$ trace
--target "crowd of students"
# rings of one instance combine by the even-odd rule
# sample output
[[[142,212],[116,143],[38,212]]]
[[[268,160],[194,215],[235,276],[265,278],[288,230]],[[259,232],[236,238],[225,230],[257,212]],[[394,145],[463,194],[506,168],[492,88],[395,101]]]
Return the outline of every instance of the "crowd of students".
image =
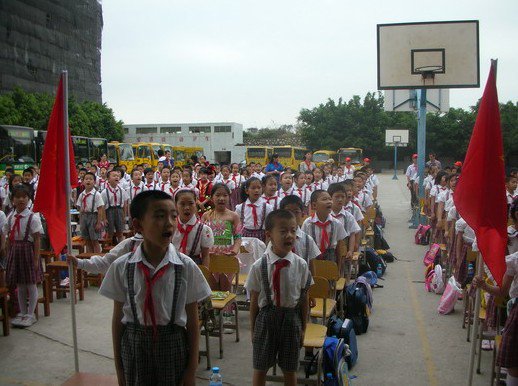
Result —
[[[478,251],[475,232],[457,212],[454,200],[455,189],[461,173],[462,165],[460,161],[456,162],[453,167],[443,167],[432,152],[430,160],[426,165],[424,182],[425,194],[422,210],[428,218],[431,227],[430,244],[436,243],[446,245],[448,264],[457,282],[465,289],[472,279],[475,288],[480,287],[488,294],[487,319],[487,325],[498,329],[502,327],[495,325],[496,318],[495,297],[509,298],[507,320],[502,332],[502,339],[497,358],[497,365],[507,370],[507,385],[518,385],[518,232],[518,170],[511,170],[507,176],[505,182],[508,211],[508,240],[506,262],[506,272],[501,287],[496,286],[489,270],[485,267],[485,273],[481,276],[473,277],[474,265],[468,270],[468,250]],[[408,186],[412,193],[413,201],[418,205],[417,196],[419,179],[417,175],[417,155],[414,154],[413,162],[407,169]],[[470,291],[472,297],[475,291]]]
[[[198,164],[181,168],[159,163],[156,170],[148,165],[138,165],[129,173],[124,167],[92,161],[77,166],[79,188],[73,190],[71,200],[79,212],[80,234],[86,244],[87,251],[99,254],[84,260],[69,254],[68,259],[85,271],[105,274],[99,293],[114,301],[113,330],[117,375],[128,384],[163,382],[174,384],[193,384],[198,358],[198,334],[197,303],[211,295],[211,289],[196,265],[209,265],[211,253],[238,255],[243,237],[253,237],[267,243],[266,253],[252,266],[246,285],[250,301],[253,344],[254,384],[264,384],[266,372],[277,360],[285,374],[287,384],[294,384],[298,358],[308,314],[307,288],[312,284],[311,260],[317,258],[335,261],[343,275],[346,263],[359,248],[361,226],[364,214],[376,199],[379,182],[369,164],[355,171],[348,159],[346,165],[317,167],[313,164],[303,172],[284,169],[278,173],[264,170],[261,165],[251,164],[241,170],[238,164],[218,165]],[[40,238],[44,233],[40,215],[30,211],[38,183],[39,170],[35,167],[24,171],[21,177],[8,168],[2,181],[0,222],[7,284],[13,291],[17,288],[19,314],[11,321],[14,327],[28,327],[37,321],[34,315],[38,294],[36,284],[41,281]],[[113,240],[115,245],[106,255],[99,252],[101,239]],[[230,278],[222,277],[217,284],[221,289],[230,288]],[[128,228],[134,235],[124,240],[123,232]],[[155,347],[149,353],[145,347]]]

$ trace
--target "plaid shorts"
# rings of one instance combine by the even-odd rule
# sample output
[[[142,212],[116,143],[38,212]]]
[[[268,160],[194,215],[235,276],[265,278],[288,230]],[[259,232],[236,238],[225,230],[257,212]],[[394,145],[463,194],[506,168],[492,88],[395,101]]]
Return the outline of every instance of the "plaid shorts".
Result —
[[[502,335],[502,340],[497,359],[497,365],[504,368],[511,368],[518,367],[518,300],[516,300],[507,319]]]
[[[282,370],[293,372],[298,370],[302,333],[302,323],[299,308],[287,308],[271,306],[266,306],[261,309],[256,318],[253,336],[253,368],[257,370],[266,371],[277,363]]]
[[[87,240],[101,240],[101,232],[96,230],[95,228],[98,220],[98,216],[97,211],[93,213],[82,213],[80,219],[80,229],[81,237]]]
[[[109,207],[106,211],[107,224],[106,228],[106,232],[112,234],[118,232],[124,232],[124,212],[122,207]]]

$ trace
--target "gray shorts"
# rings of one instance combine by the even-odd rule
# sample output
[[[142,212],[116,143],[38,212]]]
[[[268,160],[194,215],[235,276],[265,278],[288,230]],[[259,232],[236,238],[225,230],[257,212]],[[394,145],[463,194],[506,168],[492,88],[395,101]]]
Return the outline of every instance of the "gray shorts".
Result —
[[[106,232],[110,234],[116,233],[124,231],[124,212],[122,207],[109,207],[106,211],[107,223]]]
[[[80,229],[81,237],[86,240],[101,240],[101,232],[96,231],[95,227],[97,223],[98,219],[98,212],[92,213],[81,213],[80,218]]]

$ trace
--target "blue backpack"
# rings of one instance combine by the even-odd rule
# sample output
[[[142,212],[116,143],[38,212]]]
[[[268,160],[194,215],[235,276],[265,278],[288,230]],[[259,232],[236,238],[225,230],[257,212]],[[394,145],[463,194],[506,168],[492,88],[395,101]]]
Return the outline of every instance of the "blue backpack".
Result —
[[[356,335],[354,329],[354,325],[351,319],[345,319],[344,321],[336,316],[334,314],[329,320],[327,326],[327,336],[330,336],[343,339],[349,348],[350,354],[346,357],[346,361],[348,365],[349,370],[354,366],[358,359],[358,351],[357,340]]]
[[[329,386],[347,386],[351,384],[348,372],[347,358],[350,354],[349,348],[344,339],[340,339],[333,337],[327,337],[324,343],[323,350],[323,361],[322,363],[325,376],[324,385]]]
[[[355,282],[350,284],[346,287],[346,317],[353,322],[356,335],[360,335],[367,332],[369,324],[369,318],[367,314],[367,307],[368,299],[367,290],[364,284]]]

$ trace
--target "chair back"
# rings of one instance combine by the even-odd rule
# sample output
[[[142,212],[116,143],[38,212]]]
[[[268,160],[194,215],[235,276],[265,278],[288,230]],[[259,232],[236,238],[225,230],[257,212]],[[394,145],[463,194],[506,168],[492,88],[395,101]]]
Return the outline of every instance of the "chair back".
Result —
[[[332,280],[334,281],[338,280],[340,276],[336,262],[332,261],[324,260],[314,259],[312,260],[313,270],[314,276],[319,276],[324,278],[328,280]]]
[[[210,271],[206,266],[202,265],[198,265],[198,267],[201,271],[203,275],[210,287],[213,291],[218,289],[218,286],[216,281],[214,277]]]
[[[325,277],[319,276],[313,276],[314,284],[310,287],[309,292],[309,298],[319,299],[317,298],[326,299],[330,297],[330,285],[328,281]]]
[[[209,269],[211,273],[237,274],[239,274],[240,267],[239,264],[239,260],[234,256],[214,254],[210,256]]]

